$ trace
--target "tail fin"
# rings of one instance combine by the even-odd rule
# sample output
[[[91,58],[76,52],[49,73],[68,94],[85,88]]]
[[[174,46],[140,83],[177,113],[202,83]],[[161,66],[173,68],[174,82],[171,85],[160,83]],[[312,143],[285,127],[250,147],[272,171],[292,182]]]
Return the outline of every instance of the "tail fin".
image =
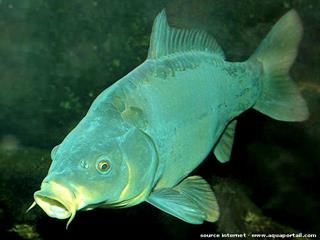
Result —
[[[291,10],[279,20],[249,60],[252,60],[261,62],[263,67],[262,86],[262,92],[260,97],[254,106],[255,109],[277,120],[288,121],[302,121],[307,119],[309,114],[308,108],[306,103],[295,84],[289,76],[289,70],[297,55],[298,47],[302,37],[303,29],[300,18],[295,10]]]

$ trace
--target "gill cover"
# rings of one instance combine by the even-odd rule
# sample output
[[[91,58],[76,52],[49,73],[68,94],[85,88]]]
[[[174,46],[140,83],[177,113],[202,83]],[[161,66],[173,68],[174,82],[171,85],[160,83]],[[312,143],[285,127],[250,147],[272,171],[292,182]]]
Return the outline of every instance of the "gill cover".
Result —
[[[153,185],[156,171],[158,164],[158,156],[155,145],[151,137],[138,128],[134,127],[135,128],[130,129],[124,137],[124,139],[120,145],[123,155],[124,160],[127,166],[128,172],[128,182],[126,186],[123,190],[120,196],[120,203],[116,205],[120,207],[126,207],[130,206],[135,205],[145,200],[145,199],[149,194]]]

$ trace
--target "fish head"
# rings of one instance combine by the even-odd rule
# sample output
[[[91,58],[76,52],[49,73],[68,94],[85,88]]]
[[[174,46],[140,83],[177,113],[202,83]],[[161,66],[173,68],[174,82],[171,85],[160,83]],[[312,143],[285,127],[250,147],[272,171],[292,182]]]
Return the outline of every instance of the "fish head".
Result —
[[[67,226],[74,217],[77,210],[84,209],[91,209],[98,206],[125,207],[137,204],[144,200],[151,190],[157,166],[158,159],[155,147],[151,138],[141,130],[123,121],[120,114],[116,111],[109,111],[104,115],[100,114],[99,117],[89,114],[80,122],[76,128],[69,133],[62,143],[54,148],[51,153],[52,162],[48,174],[43,181],[40,190],[34,193],[35,202],[51,217],[62,219],[70,218]]]

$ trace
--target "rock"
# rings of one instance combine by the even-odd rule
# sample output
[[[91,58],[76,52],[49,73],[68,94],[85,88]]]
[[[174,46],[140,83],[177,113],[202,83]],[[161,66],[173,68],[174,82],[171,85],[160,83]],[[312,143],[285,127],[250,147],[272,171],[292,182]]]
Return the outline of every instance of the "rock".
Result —
[[[8,231],[16,233],[23,239],[28,240],[41,240],[40,236],[39,235],[36,230],[35,226],[26,224],[15,224],[13,228]]]
[[[219,220],[217,223],[217,231],[221,233],[244,233],[248,234],[253,233],[291,233],[298,232],[289,227],[279,224],[275,222],[270,218],[264,216],[262,211],[250,200],[246,193],[246,189],[234,180],[228,179],[220,179],[214,187],[215,192],[220,206],[221,211],[221,215]]]

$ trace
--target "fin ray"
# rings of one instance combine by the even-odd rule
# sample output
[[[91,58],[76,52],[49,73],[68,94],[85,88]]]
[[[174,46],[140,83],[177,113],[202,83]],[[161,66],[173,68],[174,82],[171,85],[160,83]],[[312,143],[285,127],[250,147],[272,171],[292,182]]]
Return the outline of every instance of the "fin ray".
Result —
[[[234,135],[237,122],[237,120],[234,120],[229,123],[224,131],[221,136],[219,140],[214,149],[214,153],[217,159],[222,163],[224,163],[230,160],[232,149],[234,139]]]
[[[309,113],[307,105],[296,85],[289,76],[289,70],[295,59],[297,54],[299,44],[302,38],[303,29],[300,18],[295,10],[291,10],[280,19],[260,45],[249,61],[260,61],[263,67],[262,84],[262,94],[254,106],[255,109],[277,120],[286,121],[303,121],[307,119],[309,115]]]
[[[193,176],[187,178],[175,187],[173,188],[165,188],[151,193],[147,201],[151,204],[165,212],[174,216],[184,221],[194,224],[200,224],[204,222],[202,221],[216,222],[219,216],[219,210],[217,202],[214,194],[209,185],[205,180],[198,176]]]
[[[216,55],[224,58],[224,54],[223,51],[214,38],[205,32],[206,31],[196,30],[178,29],[169,26],[167,22],[166,13],[163,9],[157,16],[154,22],[151,35],[148,56],[149,59],[154,59],[171,54],[177,52],[191,51],[193,50],[198,51],[202,51],[211,52]]]

